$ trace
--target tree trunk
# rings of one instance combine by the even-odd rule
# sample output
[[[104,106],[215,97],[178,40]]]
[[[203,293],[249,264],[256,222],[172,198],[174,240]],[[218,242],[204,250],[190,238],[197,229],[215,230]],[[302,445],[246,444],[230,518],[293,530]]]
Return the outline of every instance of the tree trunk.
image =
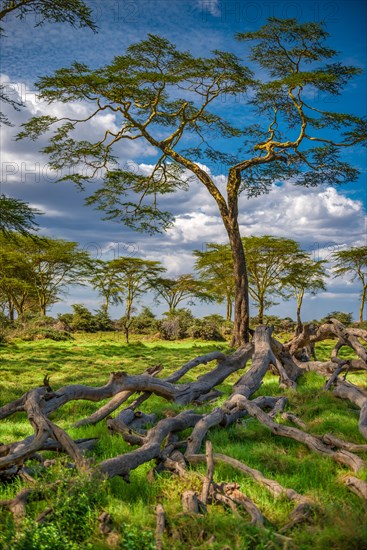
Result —
[[[361,302],[360,310],[359,315],[359,322],[362,323],[363,323],[363,314],[365,302],[366,296],[367,286],[364,286],[363,288]]]
[[[15,310],[14,305],[11,299],[9,299],[8,303],[9,319],[10,321],[14,321],[15,314]]]
[[[227,296],[226,301],[227,299],[226,306],[226,319],[227,321],[231,321],[232,317],[232,300],[231,296]]]
[[[248,284],[247,269],[244,249],[239,229],[236,213],[232,213],[226,225],[233,261],[233,266],[235,286],[234,317],[234,323],[233,334],[231,344],[232,347],[238,347],[249,341],[249,307]]]
[[[258,321],[259,325],[262,325],[263,323],[264,307],[264,303],[263,298],[261,298],[259,304],[258,317]]]
[[[301,310],[302,303],[303,299],[304,292],[303,290],[298,294],[297,299],[297,320],[296,333],[294,334],[298,335],[302,333],[303,327],[300,314]]]

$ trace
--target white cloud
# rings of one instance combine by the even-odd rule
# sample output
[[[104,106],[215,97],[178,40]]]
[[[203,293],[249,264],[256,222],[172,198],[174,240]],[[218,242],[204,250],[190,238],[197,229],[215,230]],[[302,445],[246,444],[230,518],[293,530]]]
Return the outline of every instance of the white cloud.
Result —
[[[204,13],[209,13],[214,17],[219,17],[221,14],[219,0],[198,0],[198,6],[202,11]]]

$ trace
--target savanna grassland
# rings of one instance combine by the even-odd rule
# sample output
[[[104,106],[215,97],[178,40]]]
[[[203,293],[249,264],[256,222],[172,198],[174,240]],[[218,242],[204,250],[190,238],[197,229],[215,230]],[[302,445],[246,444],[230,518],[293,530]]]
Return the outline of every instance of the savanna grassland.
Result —
[[[252,479],[226,465],[215,465],[214,478],[216,482],[237,482],[244,493],[256,503],[267,519],[267,531],[261,531],[251,525],[246,512],[237,515],[219,506],[209,504],[207,515],[190,515],[182,513],[181,494],[186,489],[201,490],[202,481],[197,473],[205,473],[205,466],[191,466],[185,479],[164,471],[148,482],[147,475],[156,462],[146,463],[131,472],[130,484],[118,477],[107,480],[77,474],[65,454],[43,453],[56,462],[44,473],[38,461],[28,463],[34,479],[42,479],[45,489],[43,499],[29,498],[26,519],[16,523],[11,512],[0,509],[0,548],[23,550],[62,550],[119,548],[134,550],[155,549],[155,506],[162,503],[166,513],[167,527],[163,540],[163,548],[185,549],[189,548],[216,549],[285,548],[274,536],[286,523],[293,504],[282,498],[276,499]],[[361,498],[349,491],[340,481],[348,470],[330,459],[312,452],[302,443],[274,435],[254,418],[246,418],[226,429],[213,427],[208,435],[215,451],[229,455],[262,472],[265,476],[314,500],[317,506],[309,520],[283,533],[294,541],[289,547],[340,550],[365,548],[367,538],[366,509]],[[16,340],[0,347],[0,406],[19,397],[32,388],[42,385],[44,377],[48,375],[53,389],[72,384],[103,385],[111,372],[124,370],[129,374],[140,374],[148,367],[159,364],[165,366],[159,377],[166,377],[187,361],[216,349],[228,350],[228,345],[188,340],[174,342],[152,341],[134,341],[127,346],[116,333],[91,335],[79,334],[71,341],[56,342],[47,340],[26,342]],[[268,373],[256,395],[285,395],[288,399],[287,409],[303,420],[309,433],[317,435],[329,433],[355,443],[366,443],[358,430],[358,409],[348,401],[339,399],[322,389],[326,379],[316,373],[308,372],[298,380],[297,391],[279,388],[278,377]],[[98,444],[87,456],[95,462],[132,450],[121,436],[108,433],[105,420],[94,426],[72,427],[72,423],[94,412],[101,404],[84,401],[72,401],[50,416],[74,438],[98,437]],[[0,422],[0,442],[11,443],[33,433],[25,413],[19,413]],[[152,395],[141,407],[143,411],[157,414],[158,419],[179,412],[183,407]],[[0,486],[0,500],[13,498],[27,482],[18,479]],[[223,393],[216,403],[223,403],[241,372],[235,372],[219,388]],[[327,360],[334,343],[327,341],[316,345],[317,359]],[[111,515],[110,534],[103,534],[98,527],[98,518],[103,511]],[[365,373],[350,373],[347,379],[367,389]],[[193,380],[210,367],[201,365],[188,373],[182,381]],[[195,407],[201,412],[210,411],[213,405]],[[50,513],[40,522],[38,516],[47,509]],[[360,477],[367,479],[366,472],[360,472]],[[343,357],[352,357],[347,350]],[[367,454],[359,453],[366,460]],[[287,422],[279,417],[278,422]]]

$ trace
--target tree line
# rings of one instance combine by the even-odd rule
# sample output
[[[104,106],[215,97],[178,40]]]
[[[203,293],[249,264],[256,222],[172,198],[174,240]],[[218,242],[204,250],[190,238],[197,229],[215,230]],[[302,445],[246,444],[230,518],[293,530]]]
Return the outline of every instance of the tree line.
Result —
[[[148,292],[153,293],[156,302],[165,303],[169,314],[174,314],[182,303],[191,305],[198,301],[226,304],[226,320],[231,322],[236,289],[233,271],[233,260],[229,244],[207,243],[205,250],[194,250],[194,273],[188,273],[169,279],[161,262],[133,257],[122,257],[111,260],[95,260],[75,242],[48,238],[37,238],[19,234],[10,239],[3,234],[0,238],[0,303],[3,313],[11,322],[17,317],[23,320],[30,313],[45,316],[50,307],[61,300],[68,288],[73,285],[88,285],[97,291],[102,300],[101,311],[108,318],[111,305],[121,305],[124,309],[120,324],[127,341],[138,302]],[[291,239],[265,235],[245,237],[241,239],[248,258],[247,266],[250,296],[257,309],[257,320],[262,325],[265,311],[282,300],[294,298],[296,302],[297,331],[302,331],[301,309],[305,294],[315,294],[326,289],[328,274],[325,260],[316,260],[295,241]],[[332,265],[331,274],[335,277],[349,275],[361,284],[361,297],[359,321],[362,322],[367,288],[367,246],[334,252],[331,259]]]

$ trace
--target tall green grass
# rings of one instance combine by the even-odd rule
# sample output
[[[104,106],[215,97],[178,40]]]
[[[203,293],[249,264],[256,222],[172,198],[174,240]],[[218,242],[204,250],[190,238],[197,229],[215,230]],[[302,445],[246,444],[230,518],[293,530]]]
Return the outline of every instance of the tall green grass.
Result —
[[[68,467],[68,458],[60,454],[56,465],[44,472],[36,462],[32,463],[32,475],[45,485],[61,479],[63,483],[54,491],[46,489],[46,501],[31,500],[27,506],[27,518],[20,527],[15,525],[10,512],[0,510],[0,548],[13,548],[17,550],[99,549],[111,548],[108,539],[98,531],[98,516],[103,509],[112,516],[113,529],[120,537],[117,547],[133,550],[154,548],[155,505],[161,501],[166,511],[168,527],[164,537],[164,548],[240,549],[280,547],[272,534],[285,524],[292,506],[288,501],[274,498],[254,481],[226,465],[218,465],[215,469],[215,481],[236,481],[244,492],[259,506],[267,520],[268,533],[262,533],[249,524],[247,516],[238,517],[218,506],[209,506],[208,515],[194,517],[183,515],[180,501],[182,492],[188,488],[200,491],[201,482],[197,472],[205,473],[205,465],[190,469],[188,478],[183,480],[164,472],[156,476],[154,483],[147,482],[147,474],[154,463],[145,464],[132,472],[129,485],[119,477],[108,481],[84,478]],[[208,433],[215,451],[230,455],[261,471],[282,484],[314,499],[319,508],[312,523],[297,526],[287,535],[292,537],[297,548],[332,549],[364,549],[367,538],[366,510],[360,498],[348,491],[341,481],[347,470],[330,459],[317,455],[300,443],[274,435],[254,419],[247,418],[228,429],[214,428]],[[46,374],[50,376],[51,386],[55,389],[67,384],[79,383],[98,385],[105,383],[110,372],[120,370],[133,374],[141,373],[149,366],[160,364],[165,365],[161,377],[167,376],[188,360],[216,349],[228,349],[225,344],[192,341],[174,342],[136,341],[127,346],[115,334],[79,336],[73,341],[59,342],[46,341],[30,342],[17,341],[0,348],[0,405],[18,397],[30,389],[41,384]],[[336,398],[329,392],[323,391],[324,377],[310,371],[299,380],[297,390],[279,390],[278,378],[268,373],[256,395],[287,395],[288,409],[303,419],[309,432],[317,435],[332,432],[337,436],[358,443],[364,442],[358,430],[358,409],[350,403]],[[68,431],[72,437],[99,437],[99,442],[90,457],[96,462],[132,450],[120,437],[107,432],[105,421],[93,427],[71,428],[73,422],[93,412],[100,404],[81,401],[67,404],[53,415],[53,420]],[[20,439],[33,432],[28,421],[22,413],[0,422],[0,440],[5,443]],[[156,413],[158,419],[182,409],[154,396],[142,405],[143,411]],[[24,484],[20,480],[0,486],[0,499],[12,498]],[[318,359],[328,359],[334,342],[324,342],[317,345]],[[219,387],[227,395],[241,373],[235,373]],[[192,380],[211,367],[203,365],[191,370],[182,381]],[[40,526],[34,519],[47,507],[54,510]],[[360,373],[347,376],[352,381],[367,388],[365,377]],[[204,412],[210,409],[209,404],[198,408]]]

